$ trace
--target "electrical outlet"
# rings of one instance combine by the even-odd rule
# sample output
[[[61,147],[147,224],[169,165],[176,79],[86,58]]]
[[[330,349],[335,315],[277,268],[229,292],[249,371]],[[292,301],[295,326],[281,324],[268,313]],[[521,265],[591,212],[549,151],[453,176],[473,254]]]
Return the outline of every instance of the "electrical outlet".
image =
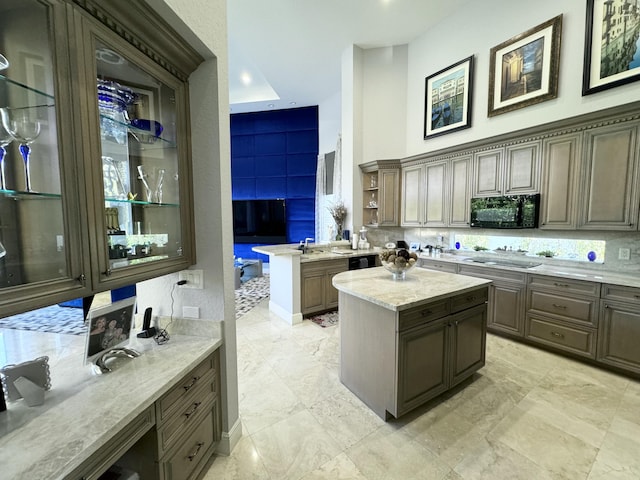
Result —
[[[203,270],[185,270],[180,272],[179,273],[179,281],[185,280],[187,283],[181,286],[181,288],[203,289]]]
[[[618,259],[621,260],[629,260],[630,258],[630,249],[628,248],[619,248],[619,252]]]

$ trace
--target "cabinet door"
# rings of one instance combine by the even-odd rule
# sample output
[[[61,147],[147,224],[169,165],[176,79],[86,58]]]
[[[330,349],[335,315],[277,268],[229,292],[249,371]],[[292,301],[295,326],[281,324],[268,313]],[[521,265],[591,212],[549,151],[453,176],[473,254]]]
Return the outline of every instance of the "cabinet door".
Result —
[[[449,334],[448,317],[400,333],[398,337],[398,411],[396,417],[416,406],[444,392],[448,387],[448,349]]]
[[[392,170],[382,169],[378,172],[379,178],[379,186],[380,184],[378,207],[378,224],[381,226],[398,226],[399,222],[399,189],[400,185],[399,174],[399,170],[396,169]]]
[[[502,195],[502,177],[503,149],[497,149],[484,152],[476,153],[474,156],[473,190],[473,197],[492,196]]]
[[[402,188],[401,213],[402,215],[401,226],[419,226],[423,225],[424,219],[424,209],[423,205],[424,201],[424,167],[421,165],[402,168]]]
[[[505,332],[513,335],[522,336],[524,332],[524,305],[525,290],[522,286],[515,284],[499,282],[494,282],[490,289],[490,297],[488,319],[488,327],[491,329]]]
[[[587,229],[636,230],[638,217],[638,179],[637,156],[637,124],[598,128],[584,133],[585,171],[581,191],[583,198],[581,222],[578,228]]]
[[[533,142],[506,147],[506,158],[504,176],[504,185],[502,189],[505,195],[528,194],[539,193],[540,159],[540,141]]]
[[[83,77],[89,116],[93,121],[86,126],[90,166],[87,170],[87,184],[91,185],[93,194],[93,219],[98,231],[90,231],[96,246],[94,281],[104,290],[188,267],[192,262],[192,246],[191,177],[187,133],[187,101],[186,84],[106,28],[89,18],[83,18],[82,56],[79,60],[84,68]]]
[[[26,0],[18,2],[0,2],[0,51],[3,55],[0,59],[0,306],[4,316],[89,294],[83,277],[89,273],[88,252],[89,243],[79,226],[83,223],[84,204],[76,184],[75,146],[72,141],[76,116],[71,105],[73,95],[66,37],[67,26],[64,5],[55,0],[47,1]]]
[[[581,134],[572,134],[564,136],[545,139],[542,148],[542,178],[539,225],[541,229],[565,229],[574,230],[576,226],[576,205],[577,201],[576,192],[576,183],[579,177],[580,157],[580,148]]]
[[[309,271],[301,271],[301,278],[302,282],[301,287],[301,312],[303,315],[324,310],[325,306],[325,299],[326,295],[325,290],[327,284],[326,279],[326,275],[323,270],[313,269]]]
[[[471,172],[471,157],[455,158],[451,161],[450,174],[450,203],[449,226],[456,227],[468,227],[470,222],[470,208],[471,190],[470,186]]]
[[[601,306],[598,335],[597,360],[603,363],[627,370],[636,373],[640,373],[640,351],[637,340],[640,336],[640,313],[637,305],[605,301]]]
[[[338,307],[339,299],[339,291],[333,286],[332,281],[334,276],[348,269],[347,265],[340,267],[334,267],[327,270],[325,280],[325,309],[333,309]]]
[[[446,190],[446,162],[430,164],[425,166],[425,181],[426,185],[425,200],[425,226],[446,226],[447,199]]]
[[[451,380],[450,387],[469,377],[472,373],[483,367],[485,363],[487,317],[487,305],[483,304],[467,310],[453,316],[450,321],[452,338],[451,345]]]

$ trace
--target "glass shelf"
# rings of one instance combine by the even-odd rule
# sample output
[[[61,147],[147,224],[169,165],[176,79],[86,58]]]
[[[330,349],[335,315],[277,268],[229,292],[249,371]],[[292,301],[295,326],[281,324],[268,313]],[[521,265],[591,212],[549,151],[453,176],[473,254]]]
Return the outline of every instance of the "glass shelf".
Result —
[[[178,207],[181,205],[174,203],[158,203],[143,201],[123,199],[109,198],[105,198],[105,202],[119,203],[124,204],[146,207],[146,208],[153,207]]]
[[[0,188],[0,194],[6,197],[19,199],[22,200],[44,200],[55,199],[60,200],[63,196],[60,194],[38,192],[30,192],[11,190],[6,189],[2,191]]]
[[[138,144],[142,150],[150,150],[173,149],[177,147],[176,142],[168,140],[160,136],[156,136],[150,133],[150,131],[134,127],[130,124],[117,121],[111,117],[101,114],[100,118],[120,126],[126,129],[135,142],[134,143]],[[111,143],[117,144],[117,142],[109,139],[104,139]]]
[[[7,107],[14,109],[38,107],[54,107],[54,96],[10,79],[6,76],[0,75],[0,98],[11,98],[11,105],[1,105]]]

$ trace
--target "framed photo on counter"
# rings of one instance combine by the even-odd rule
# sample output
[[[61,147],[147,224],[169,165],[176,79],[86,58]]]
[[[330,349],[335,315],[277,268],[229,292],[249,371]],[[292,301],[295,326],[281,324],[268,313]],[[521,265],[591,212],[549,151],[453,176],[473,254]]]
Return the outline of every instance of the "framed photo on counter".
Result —
[[[640,6],[621,0],[614,1],[600,0],[587,0],[585,35],[583,81],[582,96],[587,95],[640,80],[640,48],[638,41],[640,34]]]
[[[561,14],[492,48],[490,52],[489,92],[488,115],[490,117],[546,101],[557,97],[562,21]]]
[[[471,127],[471,108],[472,98],[474,57],[470,56],[426,78],[425,83],[425,106],[424,129],[424,139]]]

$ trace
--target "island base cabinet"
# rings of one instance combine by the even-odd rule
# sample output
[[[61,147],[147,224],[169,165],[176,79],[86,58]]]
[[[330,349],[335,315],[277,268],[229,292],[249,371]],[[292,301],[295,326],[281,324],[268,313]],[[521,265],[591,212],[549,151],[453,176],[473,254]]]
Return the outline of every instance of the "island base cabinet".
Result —
[[[451,363],[450,387],[455,386],[485,365],[487,320],[487,306],[483,304],[455,315],[451,319],[450,332],[452,336],[451,343]]]
[[[613,302],[602,302],[598,334],[597,360],[605,364],[624,369],[625,371],[640,374],[640,349],[636,340],[640,337],[640,311],[638,305]]]
[[[398,347],[399,357],[398,408],[395,416],[400,415],[446,391],[449,385],[447,360],[449,337],[448,332],[449,328],[447,319],[441,320],[400,333]]]

